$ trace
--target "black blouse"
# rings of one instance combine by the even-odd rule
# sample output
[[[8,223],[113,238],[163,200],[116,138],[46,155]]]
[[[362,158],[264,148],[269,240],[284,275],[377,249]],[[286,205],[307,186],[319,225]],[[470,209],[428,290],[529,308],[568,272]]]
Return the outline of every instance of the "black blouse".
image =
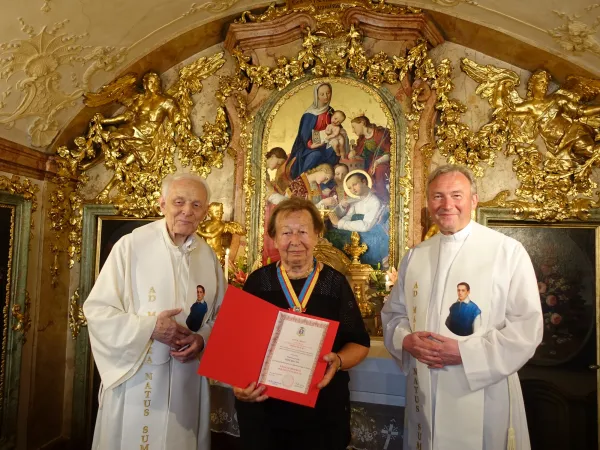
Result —
[[[344,275],[328,266],[324,265],[306,308],[306,314],[337,321],[340,324],[335,338],[332,351],[337,353],[347,343],[351,342],[370,347],[370,339],[365,327],[354,295]],[[324,420],[330,420],[349,408],[349,374],[344,371],[338,371],[328,386],[319,393],[315,409],[275,399],[269,399],[263,403],[239,405],[238,415],[240,420],[244,419],[245,411],[256,417],[265,414],[264,418],[274,427],[292,429],[306,427]],[[288,309],[289,305],[278,280],[276,264],[271,264],[253,272],[248,278],[244,286],[244,290],[278,307]],[[306,278],[290,281],[297,295],[302,291]],[[264,411],[257,411],[262,407]]]

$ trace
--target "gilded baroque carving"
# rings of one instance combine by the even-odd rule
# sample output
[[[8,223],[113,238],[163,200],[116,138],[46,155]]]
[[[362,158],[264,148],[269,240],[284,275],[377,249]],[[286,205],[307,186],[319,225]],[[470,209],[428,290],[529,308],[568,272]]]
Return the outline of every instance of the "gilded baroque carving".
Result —
[[[37,209],[37,195],[39,191],[39,187],[31,182],[28,178],[22,178],[14,174],[10,179],[0,174],[0,191],[5,191],[11,194],[21,195],[24,199],[32,202],[31,212],[35,212]],[[32,229],[33,227],[33,218],[32,220]]]
[[[245,235],[242,225],[234,221],[223,221],[223,204],[218,202],[212,202],[208,208],[208,219],[200,223],[196,232],[205,239],[208,245],[212,248],[223,265],[225,261],[225,250],[223,247],[223,239],[225,234],[232,234]]]
[[[352,6],[360,6],[383,13],[394,14],[420,13],[419,9],[387,4],[383,2],[350,2],[334,9],[318,8],[321,13],[317,14],[312,2],[293,2],[294,10],[290,5],[279,7],[272,5],[263,15],[255,16],[246,11],[237,23],[270,21],[296,11],[312,13],[316,20],[315,30],[306,28],[301,50],[295,58],[278,57],[274,67],[255,65],[238,46],[231,52],[238,62],[239,70],[245,74],[253,84],[268,89],[282,89],[308,72],[320,77],[341,75],[348,70],[358,77],[378,87],[385,83],[394,84],[402,81],[408,75],[419,83],[439,84],[438,109],[456,108],[459,104],[456,100],[449,102],[448,95],[453,86],[450,80],[449,62],[445,61],[438,69],[427,54],[427,43],[421,40],[403,56],[389,56],[382,52],[368,57],[362,45],[363,34],[352,25],[347,30],[342,27],[340,17],[345,8]],[[411,124],[411,132],[406,137],[407,149],[419,139],[419,125],[424,103],[428,97],[421,95],[424,87],[413,90],[411,109],[407,116]],[[405,166],[405,176],[398,180],[399,186],[390,186],[390,190],[404,195],[407,200],[404,204],[404,233],[407,243],[409,234],[410,194],[412,187],[412,162],[408,154]],[[476,168],[479,163],[492,162],[492,157],[482,161],[474,155],[467,158],[478,173],[482,174],[484,170]],[[459,126],[456,119],[454,123],[445,126],[449,130]],[[432,155],[434,149],[430,146],[422,150]]]
[[[368,250],[368,246],[364,243],[360,244],[360,238],[359,234],[354,230],[351,234],[351,244],[344,244],[344,252],[352,257],[352,264],[360,264],[359,257],[363,254]]]
[[[59,113],[69,107],[74,106],[85,90],[89,90],[92,75],[99,70],[112,71],[123,61],[127,53],[127,49],[101,46],[94,47],[84,46],[79,43],[88,36],[68,34],[64,29],[68,20],[57,23],[49,29],[45,26],[36,33],[33,27],[20,20],[22,30],[29,38],[0,44],[0,79],[8,80],[17,75],[20,79],[6,89],[0,98],[0,123],[12,128],[18,120],[31,120],[28,130],[32,146],[41,148],[50,144],[63,124],[58,117]],[[87,68],[79,80],[75,74],[75,89],[66,93],[61,86],[62,71],[74,64],[78,64]],[[14,90],[21,91],[21,96],[17,106],[11,111],[4,111],[7,107],[6,100]]]
[[[560,47],[569,52],[580,53],[591,52],[600,55],[600,44],[594,37],[600,27],[600,15],[596,17],[591,25],[581,20],[581,16],[574,14],[570,15],[564,12],[553,10],[555,14],[566,22],[562,25],[548,30],[548,34],[553,37]],[[595,3],[585,8],[586,15],[590,15],[593,10],[600,7],[600,4]]]
[[[7,348],[9,328],[9,308],[11,301],[11,289],[12,267],[14,243],[15,223],[14,213],[11,219],[7,262],[5,286],[6,285],[3,312],[2,343],[0,365],[0,405],[3,405],[4,393],[5,389],[4,388],[6,375]]]
[[[83,309],[79,303],[79,293],[77,289],[70,298],[69,305],[68,323],[72,334],[72,338],[76,339],[79,334],[82,326],[87,326],[87,321],[83,312]]]
[[[424,41],[413,47],[405,57],[390,56],[382,52],[378,53],[371,58],[367,56],[362,44],[362,33],[352,25],[348,31],[336,31],[334,35],[318,36],[318,30],[314,33],[308,28],[302,44],[303,48],[296,57],[289,60],[285,57],[278,57],[276,67],[253,65],[249,56],[245,56],[239,48],[234,49],[233,55],[237,60],[240,70],[246,74],[253,84],[269,89],[283,89],[291,82],[303,77],[307,70],[317,76],[340,76],[349,69],[359,78],[379,87],[384,83],[393,84],[402,80],[410,70],[415,69],[415,77],[420,78],[430,72],[434,65],[427,57],[427,45]],[[339,20],[335,22],[340,26]]]
[[[480,65],[466,58],[461,61],[461,69],[479,84],[476,93],[489,102],[493,109],[491,121],[474,134],[475,148],[484,150],[491,155],[504,149],[508,156],[514,156],[513,169],[521,184],[515,193],[517,200],[506,200],[506,195],[499,195],[497,202],[514,208],[519,217],[548,221],[553,221],[577,218],[584,220],[588,217],[589,209],[596,204],[596,183],[590,179],[593,166],[599,165],[600,149],[597,139],[600,123],[600,105],[588,105],[600,92],[600,80],[593,80],[573,75],[568,77],[560,89],[552,93],[548,93],[550,74],[542,69],[533,73],[528,82],[526,99],[521,98],[515,88],[521,83],[518,75],[510,70]],[[544,149],[539,149],[535,142],[538,137],[544,142]]]
[[[21,333],[21,340],[22,344],[26,344],[26,335],[30,328],[31,324],[30,310],[31,302],[28,291],[25,291],[26,295],[25,303],[25,307],[23,312],[21,312],[21,306],[17,304],[14,304],[11,310],[12,315],[14,319],[11,329],[16,332]]]
[[[84,198],[81,191],[88,178],[86,171],[98,160],[103,158],[105,167],[113,172],[113,177],[96,198],[97,202],[113,204],[124,216],[144,217],[161,214],[157,207],[162,178],[175,171],[175,156],[182,165],[203,176],[207,176],[213,167],[222,168],[223,156],[230,142],[229,127],[223,105],[227,97],[248,84],[239,77],[223,77],[217,97],[221,105],[217,108],[215,122],[203,124],[203,136],[197,136],[192,132],[191,115],[194,104],[191,97],[202,90],[202,80],[212,75],[224,64],[223,53],[218,53],[208,58],[204,57],[179,70],[179,80],[164,93],[158,74],[151,72],[144,75],[142,88],[138,86],[137,76],[130,74],[125,75],[100,89],[97,93],[86,93],[86,105],[94,107],[120,102],[126,109],[112,118],[96,114],[91,121],[86,134],[75,139],[76,148],[60,147],[57,151],[58,178],[54,181],[58,187],[50,196],[52,206],[49,213],[57,239],[65,233],[68,239],[69,268],[79,260],[81,248],[81,226]],[[55,262],[52,267],[53,283],[57,282],[59,246],[54,245]],[[117,193],[111,196],[113,189]]]

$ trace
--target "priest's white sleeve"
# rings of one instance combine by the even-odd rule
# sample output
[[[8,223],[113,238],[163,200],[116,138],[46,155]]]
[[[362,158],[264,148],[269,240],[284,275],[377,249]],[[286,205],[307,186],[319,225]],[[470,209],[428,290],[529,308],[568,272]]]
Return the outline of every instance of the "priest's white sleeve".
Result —
[[[139,316],[132,310],[131,293],[127,292],[128,286],[126,279],[129,274],[128,259],[131,241],[130,236],[125,236],[115,244],[83,306],[87,324],[94,359],[100,373],[104,390],[109,389],[125,381],[125,375],[142,362],[150,344],[150,339],[157,321],[157,316]]]
[[[404,351],[402,346],[404,338],[413,332],[410,326],[410,321],[407,313],[404,288],[406,272],[409,260],[412,253],[412,248],[404,257],[401,262],[398,271],[398,276],[397,281],[389,295],[389,299],[384,305],[381,311],[384,339],[384,345],[390,353],[399,363],[401,368],[405,374],[408,374],[411,355],[408,352]]]
[[[510,279],[510,285],[505,287],[508,289],[503,325],[500,324],[483,335],[472,337],[458,343],[467,380],[471,390],[475,391],[496,383],[519,370],[533,355],[543,336],[543,322],[536,276],[529,256],[521,244],[517,243],[514,247],[512,254],[508,255],[506,260],[512,263]],[[498,317],[502,318],[501,311],[497,311]]]
[[[197,333],[203,337],[205,349],[216,319],[216,317],[222,303],[226,288],[224,274],[219,261],[215,254],[211,251],[213,258],[213,263],[215,268],[216,284],[217,287],[215,295],[215,300],[213,303],[212,311],[209,311],[209,316],[207,320]]]

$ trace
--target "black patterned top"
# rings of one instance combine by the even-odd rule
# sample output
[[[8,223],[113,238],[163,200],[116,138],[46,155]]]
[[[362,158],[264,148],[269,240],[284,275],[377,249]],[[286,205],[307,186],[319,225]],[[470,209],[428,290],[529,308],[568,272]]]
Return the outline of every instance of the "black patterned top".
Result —
[[[363,322],[356,300],[348,282],[343,274],[324,264],[306,308],[306,314],[340,322],[332,351],[337,352],[347,343],[356,343],[366,347],[370,347],[370,339]],[[238,419],[243,420],[245,415],[240,409],[251,411],[254,417],[263,415],[271,427],[291,429],[305,428],[324,420],[337,416],[341,418],[347,416],[344,412],[349,411],[349,374],[344,371],[338,371],[328,386],[319,393],[315,409],[275,399],[269,399],[263,403],[242,405],[238,410]],[[271,264],[251,273],[244,286],[244,290],[280,308],[290,308],[278,280],[276,264]],[[305,279],[290,280],[297,295],[301,292]]]

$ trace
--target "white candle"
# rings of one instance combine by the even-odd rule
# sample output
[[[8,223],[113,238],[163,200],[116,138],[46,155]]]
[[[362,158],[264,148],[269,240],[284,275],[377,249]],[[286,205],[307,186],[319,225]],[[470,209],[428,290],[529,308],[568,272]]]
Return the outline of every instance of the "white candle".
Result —
[[[229,248],[227,248],[225,254],[224,272],[225,276],[225,283],[228,284],[228,274],[229,256]]]
[[[392,286],[392,282],[391,284],[389,277],[389,274],[386,274],[385,279],[385,285],[386,291],[389,291],[391,286]]]

